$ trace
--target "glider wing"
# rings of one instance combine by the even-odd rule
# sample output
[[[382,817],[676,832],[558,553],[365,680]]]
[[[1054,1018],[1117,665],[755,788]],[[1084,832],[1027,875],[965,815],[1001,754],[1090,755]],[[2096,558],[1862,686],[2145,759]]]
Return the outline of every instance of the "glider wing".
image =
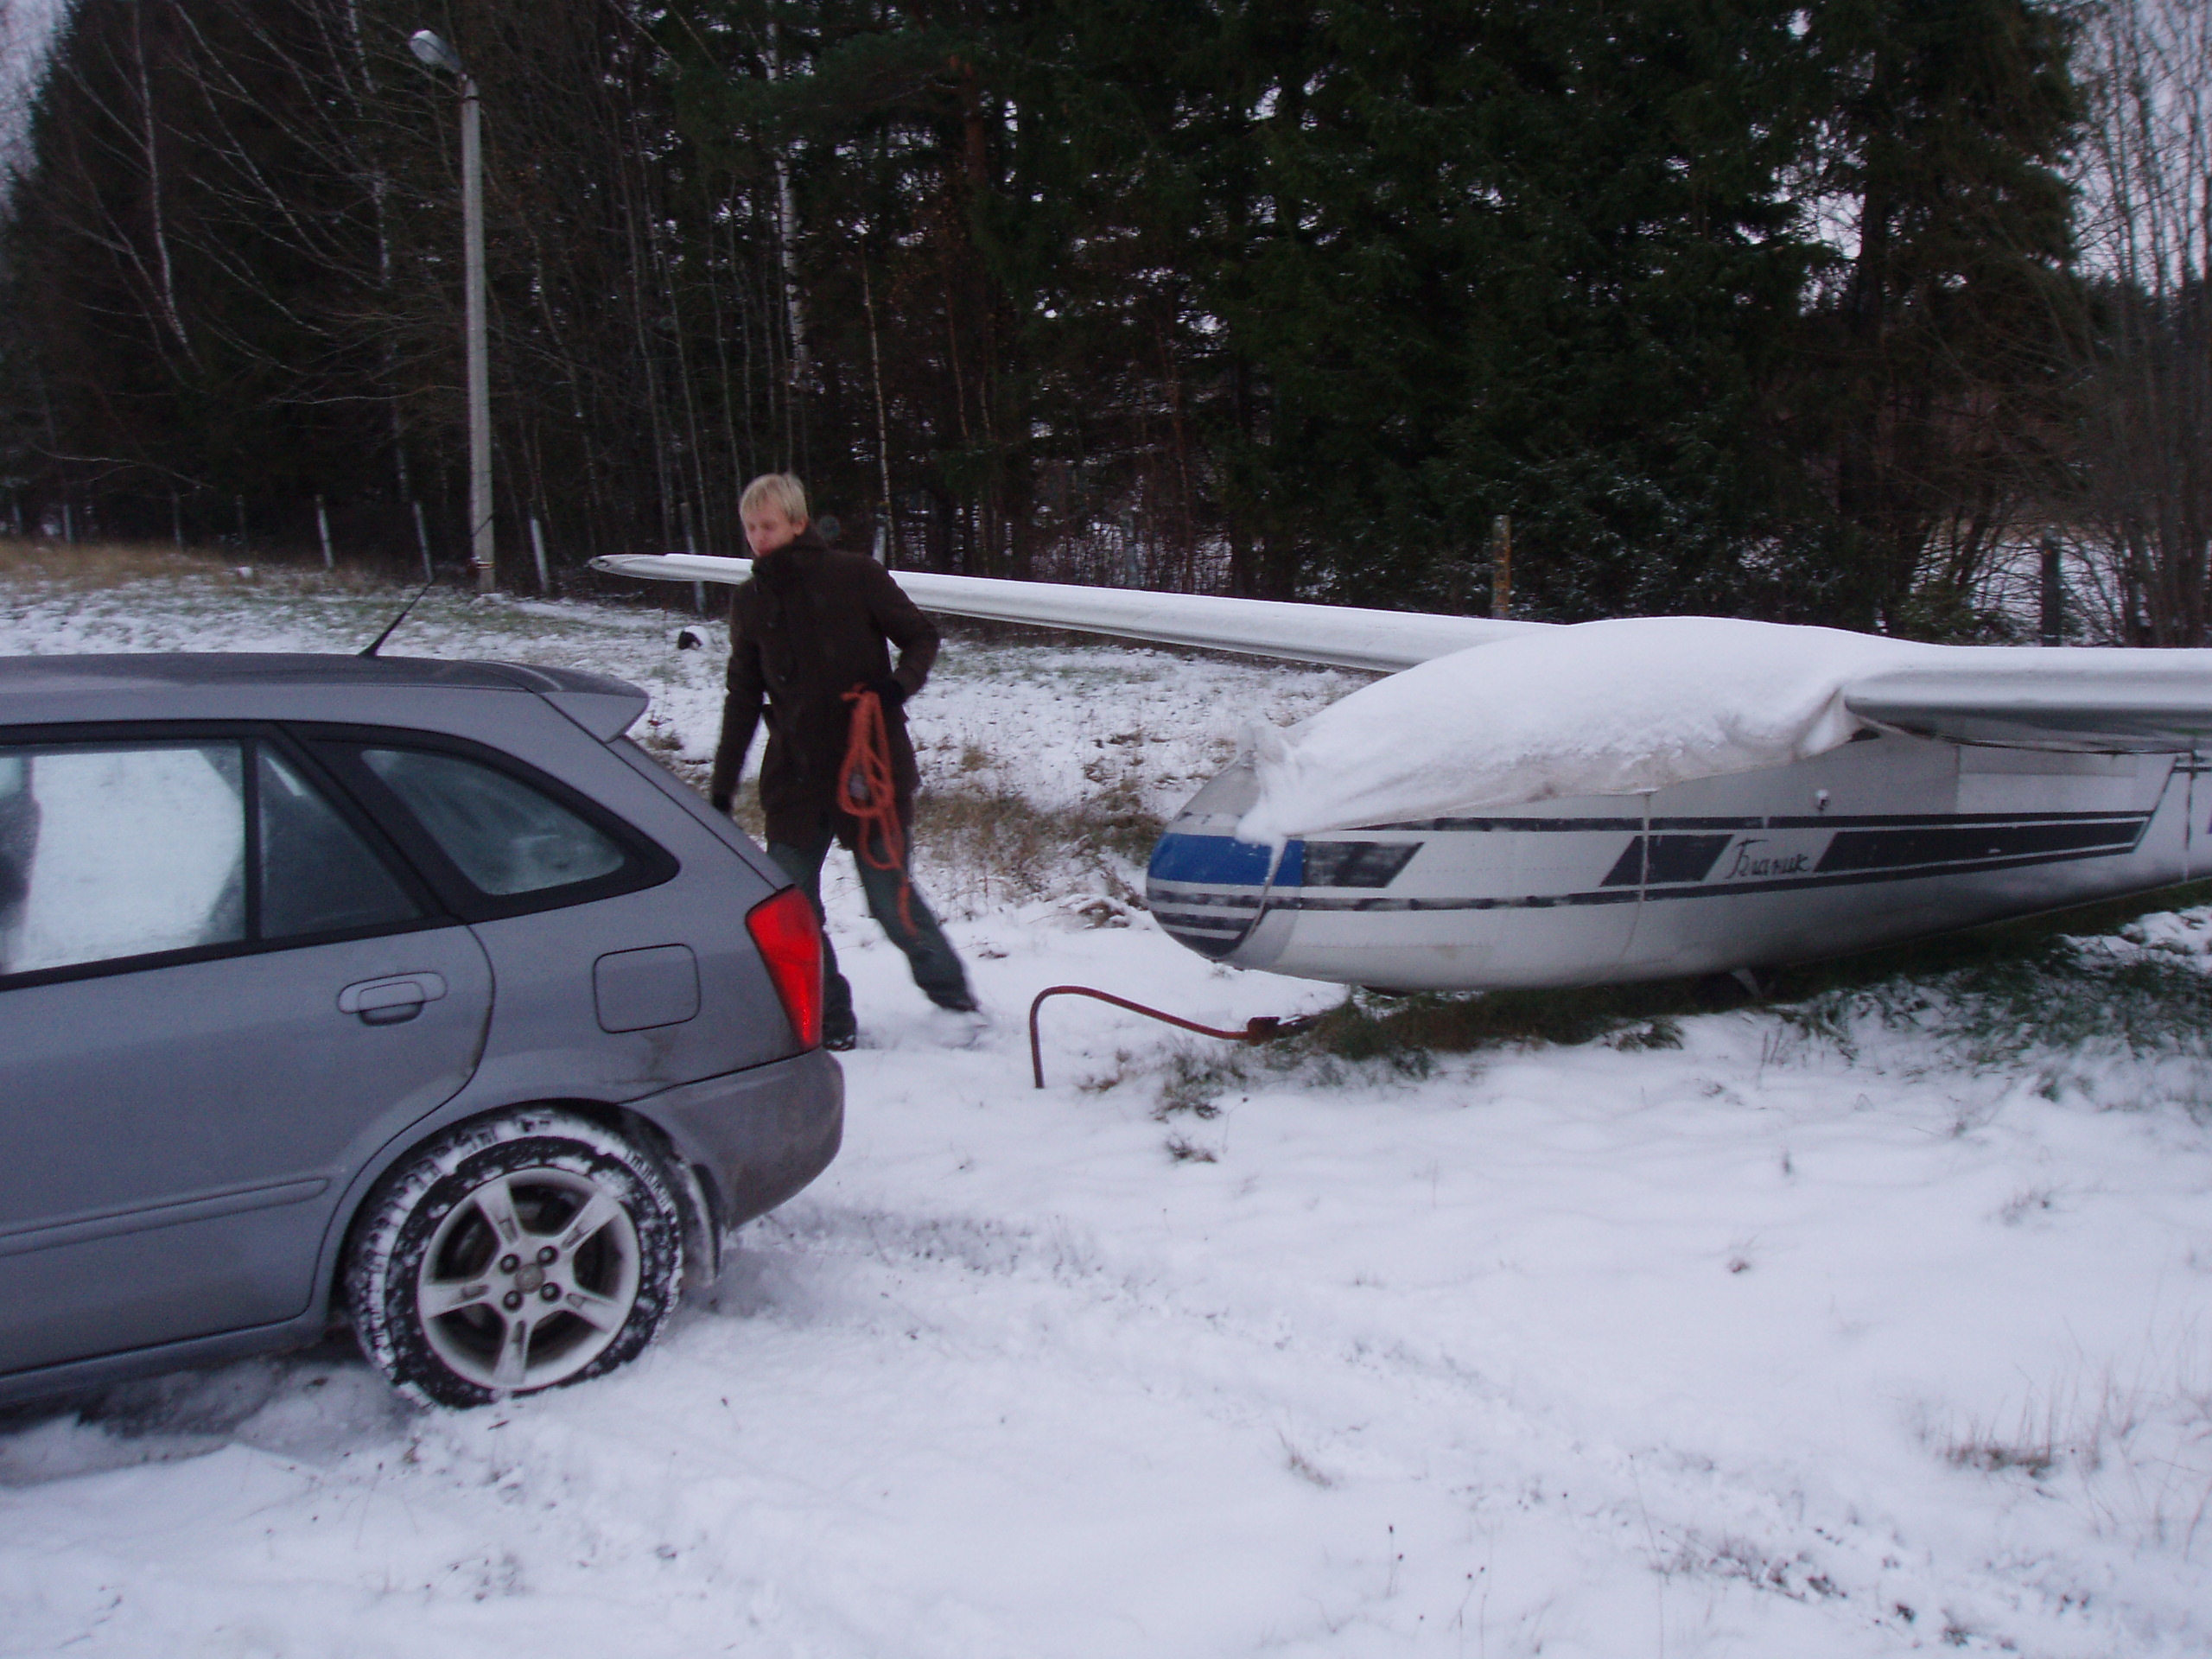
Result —
[[[1438,657],[1549,626],[1544,624],[1288,602],[894,571],[893,576],[921,608],[944,614],[1077,631],[1147,642],[1202,648],[1388,673]],[[750,560],[687,555],[633,555],[595,558],[593,568],[612,574],[670,581],[741,582],[750,575]]]
[[[1955,661],[1872,675],[1850,683],[1844,690],[1847,709],[1864,721],[1905,734],[1958,743],[2024,748],[2111,753],[2179,753],[2212,747],[2212,651],[1996,647],[1961,650]]]

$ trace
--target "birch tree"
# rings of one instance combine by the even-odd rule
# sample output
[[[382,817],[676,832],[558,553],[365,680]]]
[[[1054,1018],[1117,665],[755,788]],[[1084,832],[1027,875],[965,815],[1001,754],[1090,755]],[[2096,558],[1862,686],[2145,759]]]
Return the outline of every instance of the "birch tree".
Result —
[[[2090,622],[2100,636],[2128,643],[2195,646],[2212,643],[2212,12],[2193,0],[2112,0],[2091,19],[2084,64],[2096,90],[2095,116],[2083,151],[2084,236],[2092,284],[2078,336],[2085,390],[2077,491],[2060,505],[2075,520]]]

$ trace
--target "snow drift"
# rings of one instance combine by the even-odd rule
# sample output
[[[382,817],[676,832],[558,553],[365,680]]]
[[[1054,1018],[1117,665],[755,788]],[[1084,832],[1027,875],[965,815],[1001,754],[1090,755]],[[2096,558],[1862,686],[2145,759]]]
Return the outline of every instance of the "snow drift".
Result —
[[[1615,620],[1560,627],[1442,656],[1375,683],[1287,730],[1260,729],[1253,744],[1261,797],[1237,825],[1240,838],[1268,843],[1323,831],[1456,814],[1562,797],[1625,794],[1808,758],[1847,741],[1859,722],[1844,707],[1844,686],[1870,673],[1938,662],[1956,650],[1815,627],[1695,617]]]

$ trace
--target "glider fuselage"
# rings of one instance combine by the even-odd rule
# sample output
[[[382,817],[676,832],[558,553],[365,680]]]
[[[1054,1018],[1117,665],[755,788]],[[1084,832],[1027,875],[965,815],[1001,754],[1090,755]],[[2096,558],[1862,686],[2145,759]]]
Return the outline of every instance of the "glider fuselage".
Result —
[[[1147,901],[1164,929],[1194,950],[1234,966],[1396,990],[1558,987],[1776,966],[2190,880],[2208,861],[2192,845],[2197,760],[2185,753],[2098,754],[1977,747],[1869,733],[1864,739],[1803,762],[1680,785],[1649,794],[1549,800],[1483,814],[1349,830],[1289,842],[1280,850],[1236,841],[1231,830],[1256,791],[1249,764],[1233,766],[1200,791],[1166,829],[1149,862]]]

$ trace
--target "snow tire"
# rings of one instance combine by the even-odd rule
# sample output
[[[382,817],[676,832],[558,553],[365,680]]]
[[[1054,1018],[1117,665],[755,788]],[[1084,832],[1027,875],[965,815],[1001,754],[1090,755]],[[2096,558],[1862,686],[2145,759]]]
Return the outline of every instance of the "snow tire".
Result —
[[[634,1357],[655,1339],[674,1309],[683,1270],[683,1226],[680,1205],[659,1159],[626,1137],[569,1110],[550,1107],[517,1109],[454,1128],[404,1158],[378,1183],[354,1229],[345,1271],[345,1300],[363,1351],[402,1393],[423,1403],[465,1408],[599,1376]]]

